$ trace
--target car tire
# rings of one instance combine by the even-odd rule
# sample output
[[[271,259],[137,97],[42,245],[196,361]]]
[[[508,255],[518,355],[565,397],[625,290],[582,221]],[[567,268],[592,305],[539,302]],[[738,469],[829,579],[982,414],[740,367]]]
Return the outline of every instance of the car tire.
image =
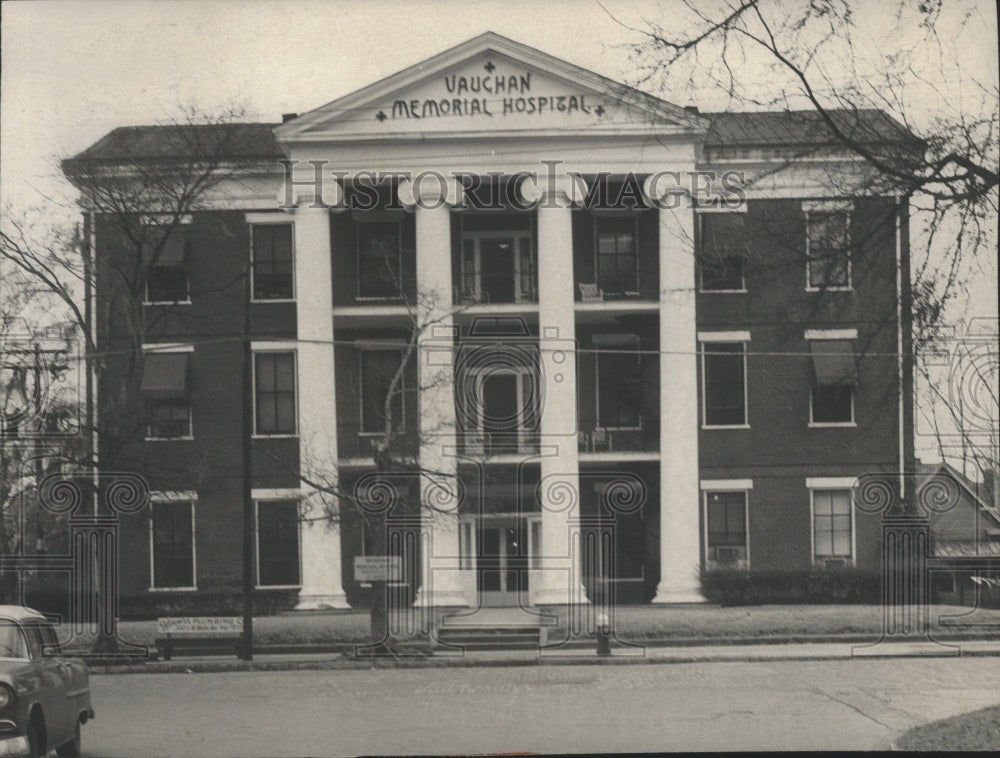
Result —
[[[56,748],[57,755],[61,758],[79,758],[81,751],[81,726],[80,721],[76,721],[73,739]]]
[[[28,755],[32,758],[40,758],[44,755],[41,751],[42,737],[44,726],[38,723],[34,718],[30,718],[28,724],[26,734],[28,745]]]

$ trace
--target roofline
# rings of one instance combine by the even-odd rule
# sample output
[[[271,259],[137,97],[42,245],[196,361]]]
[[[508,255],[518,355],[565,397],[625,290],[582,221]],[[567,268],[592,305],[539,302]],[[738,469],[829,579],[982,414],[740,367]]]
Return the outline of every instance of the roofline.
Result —
[[[358,102],[368,102],[387,95],[409,81],[428,77],[436,71],[458,63],[476,53],[492,49],[497,53],[522,60],[539,68],[597,89],[620,91],[623,101],[655,110],[679,122],[691,132],[706,132],[709,126],[708,120],[659,98],[597,73],[491,31],[487,31],[341,97],[323,104],[296,118],[276,126],[274,133],[279,142],[323,139],[322,133],[301,137],[304,130],[322,120],[328,110],[335,106],[344,109]]]

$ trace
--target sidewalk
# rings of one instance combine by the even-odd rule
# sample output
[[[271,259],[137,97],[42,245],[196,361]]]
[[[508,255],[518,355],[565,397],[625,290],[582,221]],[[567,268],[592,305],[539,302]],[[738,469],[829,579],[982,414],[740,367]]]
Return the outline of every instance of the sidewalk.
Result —
[[[870,640],[849,639],[841,642],[797,642],[737,644],[614,646],[610,656],[597,656],[596,649],[579,646],[541,650],[537,649],[477,651],[439,650],[425,657],[378,658],[352,658],[333,653],[258,654],[253,661],[240,661],[233,656],[205,656],[112,665],[91,665],[91,675],[138,673],[193,673],[239,671],[330,670],[358,670],[378,668],[487,667],[553,665],[624,665],[717,662],[848,660],[881,657],[965,657],[1000,656],[1000,640],[930,641],[888,641],[875,645]]]

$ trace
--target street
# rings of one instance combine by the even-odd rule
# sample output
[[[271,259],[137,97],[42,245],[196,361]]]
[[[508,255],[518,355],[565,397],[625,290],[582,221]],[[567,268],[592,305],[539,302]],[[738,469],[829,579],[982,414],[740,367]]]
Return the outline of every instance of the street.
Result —
[[[719,662],[653,665],[569,665],[490,668],[101,675],[91,677],[97,718],[82,730],[85,756],[277,756],[523,752],[690,751],[884,749],[909,727],[1000,702],[1000,658],[904,658],[891,660],[839,661]]]

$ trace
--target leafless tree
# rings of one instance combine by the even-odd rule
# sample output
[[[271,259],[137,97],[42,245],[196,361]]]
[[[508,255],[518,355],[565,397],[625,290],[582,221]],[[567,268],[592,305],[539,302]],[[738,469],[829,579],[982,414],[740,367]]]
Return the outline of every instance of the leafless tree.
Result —
[[[923,242],[914,259],[914,321],[917,332],[935,325],[944,307],[963,290],[962,272],[995,266],[998,189],[998,132],[1000,101],[995,75],[973,71],[963,48],[978,29],[995,26],[989,10],[970,4],[959,9],[960,18],[940,0],[913,3],[903,0],[883,7],[846,0],[819,2],[812,0],[720,0],[711,4],[686,0],[670,5],[670,15],[631,25],[642,39],[630,48],[638,73],[635,84],[665,92],[672,98],[722,96],[726,110],[779,110],[825,136],[810,152],[838,149],[860,160],[882,192],[893,192],[913,207],[913,238]],[[867,117],[875,108],[893,117],[874,135]]]
[[[87,409],[82,431],[87,440],[100,439],[99,453],[91,443],[78,452],[76,463],[91,471],[108,472],[130,470],[130,447],[145,436],[147,417],[140,388],[144,358],[143,344],[165,318],[183,318],[183,311],[168,303],[152,308],[145,305],[148,289],[169,251],[190,241],[185,239],[193,214],[210,209],[240,189],[259,166],[263,157],[240,108],[231,107],[211,116],[186,107],[175,121],[156,130],[139,127],[119,127],[86,151],[62,162],[63,172],[79,192],[85,225],[64,230],[30,223],[9,211],[0,230],[0,258],[6,270],[15,272],[25,290],[47,306],[33,310],[36,321],[55,308],[64,310],[84,342]],[[240,271],[232,281],[210,282],[213,291],[242,286],[247,271]],[[98,649],[114,649],[115,639],[101,638]],[[93,235],[100,239],[101,250],[90,249]],[[91,400],[99,396],[100,414],[95,414]],[[88,494],[99,504],[104,500],[96,490]],[[224,228],[210,231],[214,234],[228,234]]]

